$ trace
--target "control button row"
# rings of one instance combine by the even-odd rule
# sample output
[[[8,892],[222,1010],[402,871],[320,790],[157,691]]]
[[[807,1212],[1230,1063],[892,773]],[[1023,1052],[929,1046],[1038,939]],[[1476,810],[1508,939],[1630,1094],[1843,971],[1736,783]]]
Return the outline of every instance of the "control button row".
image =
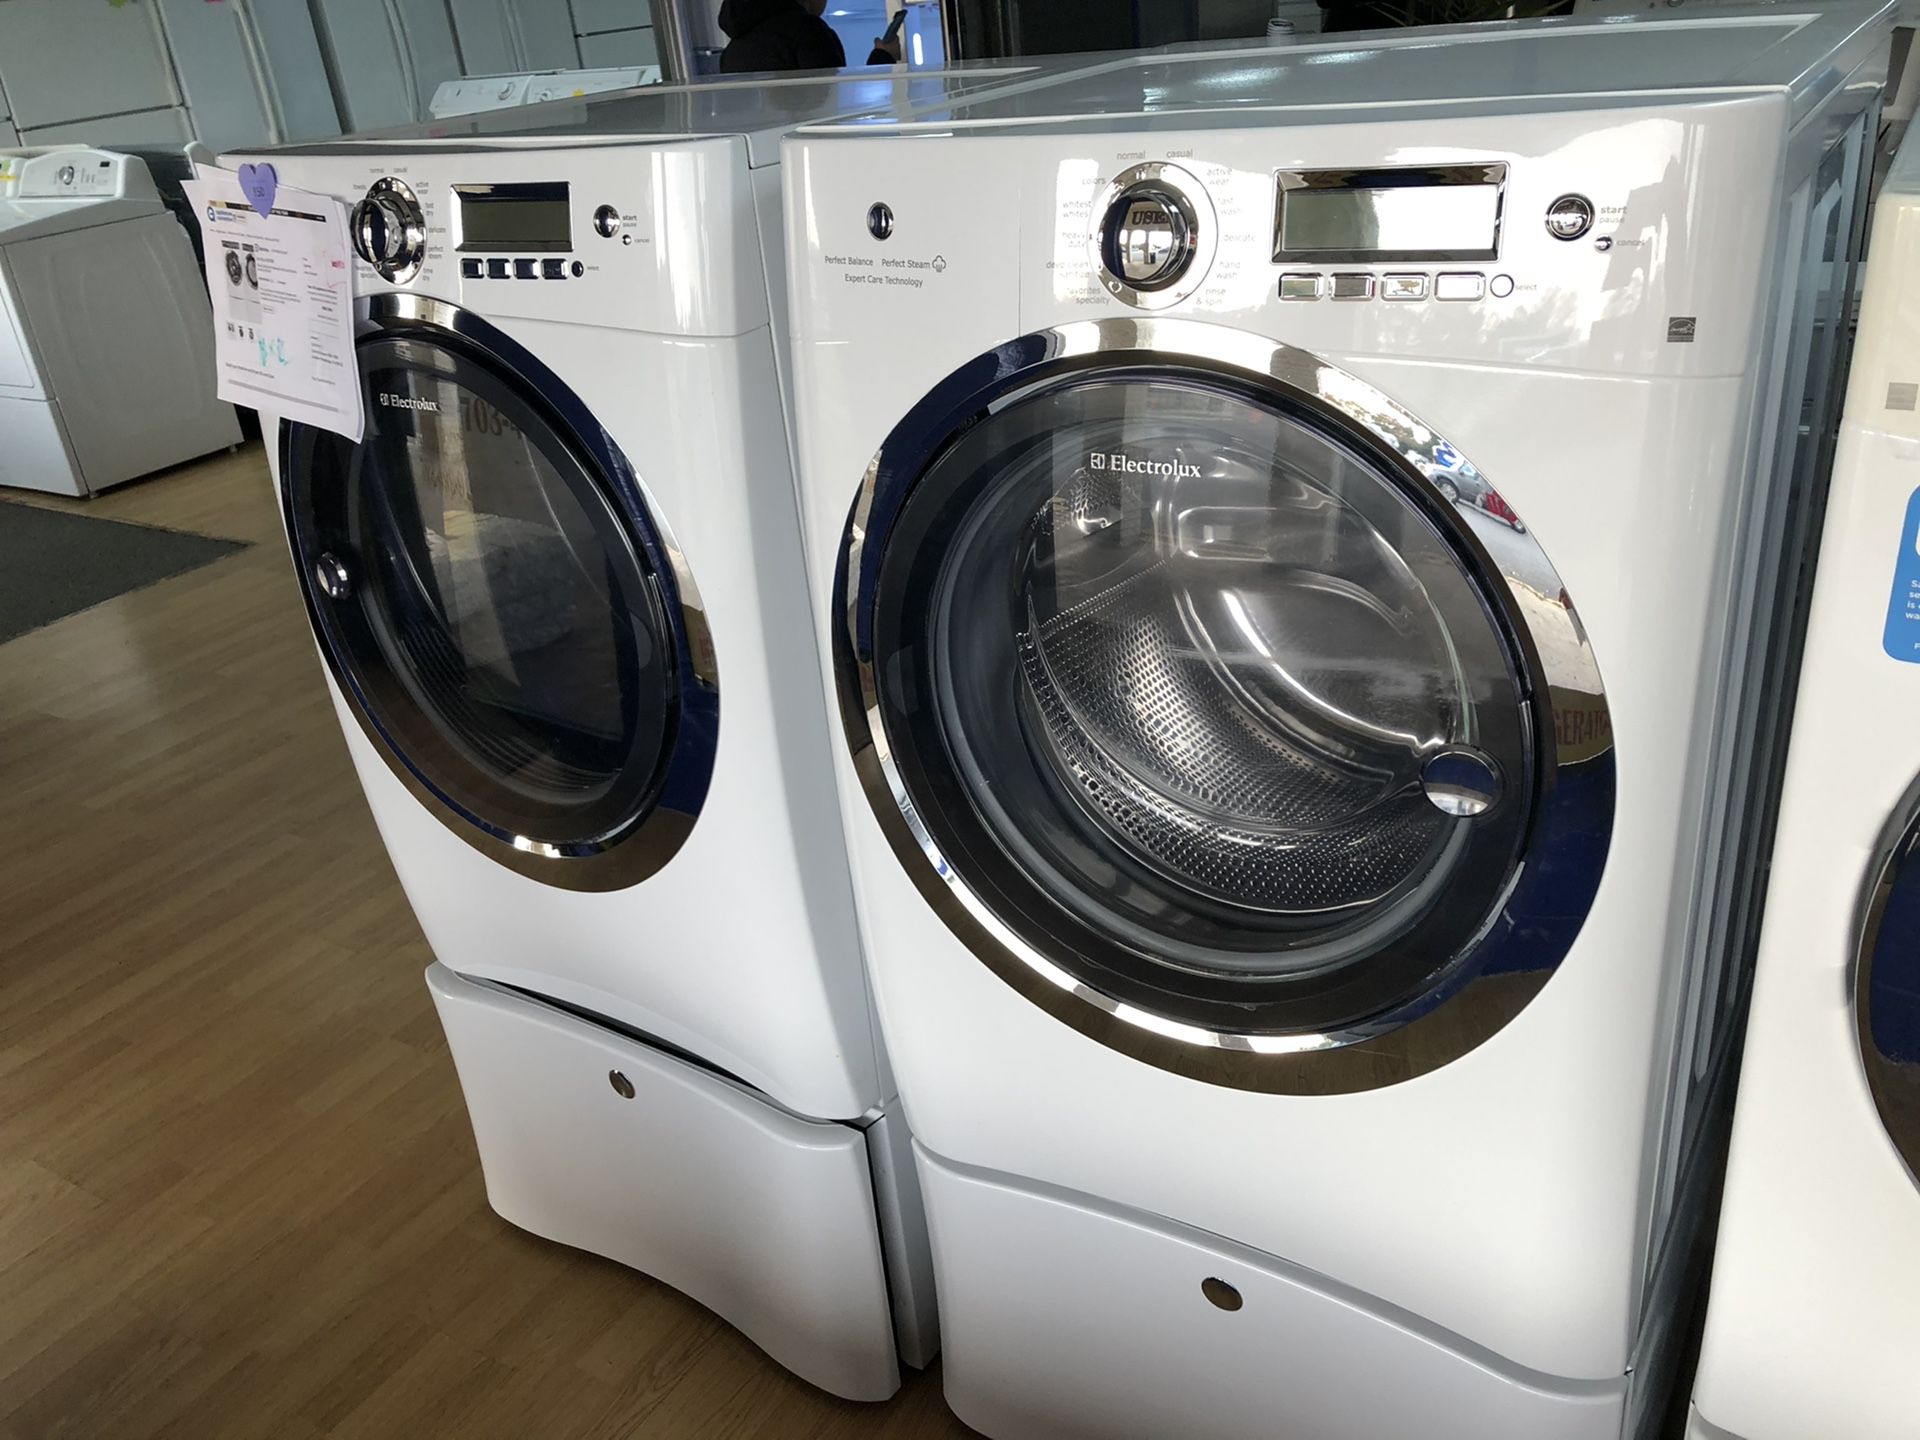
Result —
[[[552,280],[584,276],[584,262],[552,258],[538,260],[523,258],[511,260],[497,258],[483,261],[476,258],[463,258],[461,263],[462,275],[464,279],[527,279],[542,278]]]
[[[1327,275],[1316,272],[1289,272],[1279,276],[1279,297],[1286,301],[1318,300],[1329,297],[1336,301],[1366,301],[1377,297],[1392,301],[1422,300],[1431,295],[1440,301],[1475,301],[1490,292],[1499,299],[1513,294],[1513,278],[1503,274],[1489,278],[1478,272],[1443,272],[1432,276],[1422,273],[1391,273],[1379,276],[1364,272],[1339,272]]]

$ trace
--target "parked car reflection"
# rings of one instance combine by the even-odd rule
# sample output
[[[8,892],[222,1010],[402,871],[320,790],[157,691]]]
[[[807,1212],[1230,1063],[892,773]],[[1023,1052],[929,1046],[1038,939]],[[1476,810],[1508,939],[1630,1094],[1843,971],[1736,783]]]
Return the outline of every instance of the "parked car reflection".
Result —
[[[1525,533],[1525,526],[1514,510],[1471,464],[1442,442],[1434,447],[1433,463],[1422,464],[1422,471],[1449,503],[1467,506],[1493,517],[1517,532]]]

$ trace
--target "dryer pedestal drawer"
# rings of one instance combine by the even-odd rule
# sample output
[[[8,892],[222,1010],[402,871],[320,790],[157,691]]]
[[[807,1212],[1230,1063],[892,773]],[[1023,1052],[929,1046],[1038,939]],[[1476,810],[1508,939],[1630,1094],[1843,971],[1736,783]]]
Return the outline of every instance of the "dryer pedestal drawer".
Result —
[[[1252,1435],[1316,1440],[1618,1440],[1626,1382],[1559,1382],[1517,1374],[1490,1355],[1472,1353],[1410,1317],[1385,1315],[1274,1260],[1197,1231],[1105,1207],[1086,1196],[1020,1188],[1004,1178],[956,1169],[915,1147],[931,1228],[941,1317],[946,1397],[959,1418],[993,1440],[1241,1440]]]
[[[893,1332],[864,1136],[849,1126],[803,1121],[756,1100],[751,1093],[655,1049],[434,964],[426,975],[465,1093],[492,1206],[504,1219],[546,1238],[604,1255],[664,1281],[708,1306],[795,1373],[835,1395],[869,1401],[885,1399],[899,1386]]]

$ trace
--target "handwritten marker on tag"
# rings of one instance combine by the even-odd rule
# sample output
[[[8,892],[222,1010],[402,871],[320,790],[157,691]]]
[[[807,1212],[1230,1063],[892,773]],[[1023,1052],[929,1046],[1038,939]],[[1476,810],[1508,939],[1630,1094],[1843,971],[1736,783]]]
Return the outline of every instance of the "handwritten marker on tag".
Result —
[[[241,165],[238,174],[240,188],[251,206],[263,219],[271,218],[273,203],[277,190],[277,174],[270,163],[250,164]]]

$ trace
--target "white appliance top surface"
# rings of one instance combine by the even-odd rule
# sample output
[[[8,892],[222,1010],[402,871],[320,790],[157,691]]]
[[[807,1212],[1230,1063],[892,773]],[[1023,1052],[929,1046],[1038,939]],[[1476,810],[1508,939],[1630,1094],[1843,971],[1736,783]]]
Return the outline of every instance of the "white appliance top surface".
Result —
[[[1310,37],[1269,49],[1238,46],[1210,53],[1146,54],[1087,70],[1047,86],[956,101],[945,117],[897,117],[906,129],[1075,123],[1084,128],[1126,128],[1136,118],[1231,113],[1312,110],[1379,112],[1389,106],[1523,103],[1526,109],[1566,108],[1624,96],[1701,98],[1755,92],[1818,92],[1835,79],[1832,57],[1866,32],[1889,27],[1892,5],[1876,0],[1850,0],[1827,8],[1759,6],[1662,16],[1659,12]],[[830,125],[824,132],[844,134],[861,127]]]
[[[878,67],[678,86],[656,86],[562,99],[516,109],[449,118],[310,146],[287,147],[275,153],[334,154],[369,150],[417,151],[435,148],[529,147],[740,136],[747,140],[752,165],[776,162],[779,137],[798,126],[836,118],[911,113],[949,114],[957,100],[1043,74],[1038,63],[983,63],[918,72]]]

